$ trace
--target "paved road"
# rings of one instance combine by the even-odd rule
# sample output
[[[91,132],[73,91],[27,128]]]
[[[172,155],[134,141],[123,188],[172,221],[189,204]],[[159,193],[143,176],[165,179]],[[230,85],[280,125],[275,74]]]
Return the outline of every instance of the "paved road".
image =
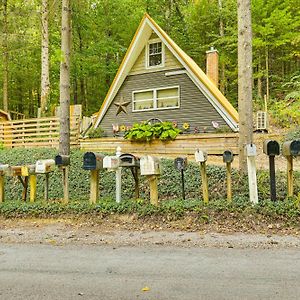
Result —
[[[258,249],[241,250],[235,249],[194,248],[186,249],[182,248],[157,246],[132,248],[127,247],[72,246],[26,245],[0,244],[0,299],[101,299],[105,300],[114,299],[168,299],[285,299],[300,299],[300,254],[299,250],[283,249],[266,250]],[[150,291],[141,291],[146,285]]]

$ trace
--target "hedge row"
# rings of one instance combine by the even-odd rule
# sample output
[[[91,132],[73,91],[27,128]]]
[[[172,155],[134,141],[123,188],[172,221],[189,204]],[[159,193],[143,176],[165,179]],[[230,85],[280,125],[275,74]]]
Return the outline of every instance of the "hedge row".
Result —
[[[74,200],[85,200],[89,198],[89,172],[82,169],[82,160],[83,152],[74,149],[71,153],[70,182],[70,198]],[[159,180],[159,196],[161,200],[180,199],[182,194],[181,187],[181,175],[174,167],[173,160],[162,159],[162,173]],[[5,149],[0,151],[0,162],[12,165],[20,165],[34,163],[39,159],[45,159],[54,158],[57,153],[56,149]],[[217,199],[226,198],[226,171],[224,167],[208,166],[209,195],[211,199]],[[185,178],[186,198],[200,200],[201,196],[201,185],[200,170],[197,164],[190,162],[185,173]],[[100,198],[115,198],[115,172],[102,171],[100,175]],[[237,170],[232,170],[232,185],[234,198],[248,198],[248,185],[246,176],[242,176]],[[59,199],[63,197],[61,173],[57,170],[50,175],[49,199]],[[6,177],[5,191],[7,200],[21,199],[22,187],[17,178],[11,177]],[[127,168],[122,171],[122,199],[132,199],[134,192],[134,182],[131,173]],[[259,199],[264,200],[269,199],[269,176],[267,171],[260,171],[257,176],[258,180]],[[277,194],[279,199],[286,199],[286,174],[277,172]],[[140,195],[142,199],[149,199],[149,187],[145,176],[140,176]],[[44,176],[39,174],[38,178],[37,197],[43,199]],[[295,171],[295,195],[300,191],[300,174]]]

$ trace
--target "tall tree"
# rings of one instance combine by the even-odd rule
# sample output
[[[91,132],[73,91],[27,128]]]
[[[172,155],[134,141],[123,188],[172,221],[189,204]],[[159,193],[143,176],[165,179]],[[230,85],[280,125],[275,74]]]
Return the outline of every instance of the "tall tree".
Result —
[[[246,159],[244,151],[246,144],[252,143],[253,136],[252,93],[252,33],[251,10],[251,0],[237,0],[238,24],[238,95],[239,117],[239,166],[241,171],[245,172],[247,167],[246,163]]]
[[[8,30],[7,11],[7,0],[3,0],[3,34],[4,32],[3,41],[3,109],[8,112]]]
[[[70,0],[62,0],[62,13],[61,36],[61,50],[62,54],[60,66],[60,135],[59,150],[60,154],[65,155],[69,155],[70,151],[70,61],[71,39],[71,19]]]
[[[41,54],[41,98],[40,100],[41,114],[44,115],[46,111],[49,100],[50,89],[49,70],[49,41],[48,18],[49,13],[48,8],[48,0],[42,0],[41,14],[41,22],[42,28],[41,32],[42,38],[41,47],[42,45]]]

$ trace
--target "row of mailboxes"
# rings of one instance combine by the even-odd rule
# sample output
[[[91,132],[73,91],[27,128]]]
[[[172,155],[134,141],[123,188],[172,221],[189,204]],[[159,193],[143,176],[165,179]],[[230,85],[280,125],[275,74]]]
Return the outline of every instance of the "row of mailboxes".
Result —
[[[282,150],[282,154],[285,156],[299,156],[300,154],[300,140],[295,140],[293,141],[288,141],[283,143]],[[274,140],[265,140],[264,143],[263,148],[263,152],[269,156],[276,156],[280,154],[280,146],[278,142]]]
[[[153,175],[160,174],[159,159],[149,156],[142,157],[141,160],[137,157],[131,154],[123,154],[118,157],[116,156],[104,156],[103,154],[99,153],[90,152],[86,152],[83,157],[83,170],[94,170],[109,169],[113,170],[118,168],[118,167],[139,168],[141,169],[141,175]]]

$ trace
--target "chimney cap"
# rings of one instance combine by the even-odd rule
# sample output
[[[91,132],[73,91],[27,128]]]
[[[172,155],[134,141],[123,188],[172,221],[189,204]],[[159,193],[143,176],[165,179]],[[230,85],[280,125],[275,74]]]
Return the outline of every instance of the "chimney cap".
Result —
[[[210,50],[206,51],[206,54],[217,52],[218,54],[218,50],[216,49],[212,46],[211,45]]]

